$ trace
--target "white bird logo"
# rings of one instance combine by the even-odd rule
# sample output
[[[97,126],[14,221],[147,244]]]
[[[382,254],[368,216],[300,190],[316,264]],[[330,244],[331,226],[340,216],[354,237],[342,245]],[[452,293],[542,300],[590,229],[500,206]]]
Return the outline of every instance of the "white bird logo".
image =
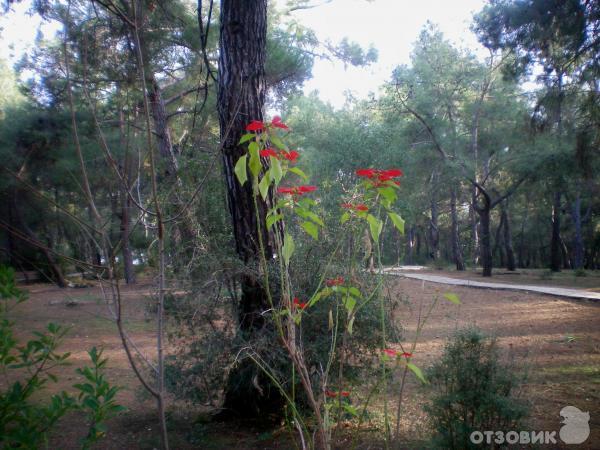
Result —
[[[590,419],[589,412],[584,412],[573,406],[566,406],[560,411],[560,415],[564,419],[560,422],[564,424],[561,428],[559,434],[561,440],[566,444],[582,444],[589,436],[590,432],[590,428],[588,423]]]

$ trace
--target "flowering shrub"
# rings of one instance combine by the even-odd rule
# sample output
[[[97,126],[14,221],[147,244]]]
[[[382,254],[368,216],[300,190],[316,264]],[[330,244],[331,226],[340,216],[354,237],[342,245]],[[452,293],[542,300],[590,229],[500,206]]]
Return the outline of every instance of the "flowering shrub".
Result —
[[[298,377],[316,422],[316,446],[322,448],[330,448],[332,426],[342,413],[357,417],[361,416],[349,389],[345,389],[344,372],[350,365],[348,359],[350,339],[353,335],[357,314],[372,304],[379,304],[380,370],[381,378],[375,385],[385,388],[388,372],[402,365],[424,381],[421,371],[409,361],[413,352],[398,352],[387,347],[388,314],[382,291],[383,276],[381,270],[375,283],[359,283],[362,268],[357,267],[356,252],[347,259],[349,278],[334,272],[331,260],[345,240],[340,236],[329,263],[320,274],[312,295],[306,298],[301,295],[291,277],[293,256],[298,252],[293,232],[295,224],[315,241],[328,232],[328,228],[318,213],[318,186],[307,184],[308,176],[295,164],[303,158],[299,151],[289,149],[279,134],[281,130],[288,133],[289,127],[276,116],[271,122],[251,121],[246,128],[248,132],[241,137],[240,144],[247,144],[248,151],[238,159],[234,171],[240,184],[252,183],[258,227],[265,226],[275,243],[276,256],[266,255],[264,243],[260,242],[260,272],[272,312],[270,316],[278,332],[278,336],[292,363],[294,374]],[[357,183],[349,198],[342,200],[339,221],[343,234],[360,238],[366,229],[374,243],[380,267],[380,237],[387,218],[400,233],[404,234],[404,221],[394,208],[400,186],[399,178],[404,174],[400,169],[361,168],[355,171]],[[303,323],[312,319],[311,310],[323,306],[328,309],[328,328],[331,332],[328,354],[317,376],[309,366],[303,341]],[[295,405],[294,392],[287,392],[272,370],[257,356],[250,355],[261,369],[267,373],[288,400],[293,414],[293,419],[302,441],[312,435]],[[277,299],[271,289],[269,265],[274,262],[279,265]],[[267,215],[261,219],[258,206],[259,198],[267,204]],[[386,439],[390,439],[386,399],[384,411]],[[363,404],[363,413],[370,399],[370,395]],[[259,228],[256,233],[260,240],[263,234]],[[335,361],[337,375],[331,372]],[[390,366],[392,360],[396,365]]]

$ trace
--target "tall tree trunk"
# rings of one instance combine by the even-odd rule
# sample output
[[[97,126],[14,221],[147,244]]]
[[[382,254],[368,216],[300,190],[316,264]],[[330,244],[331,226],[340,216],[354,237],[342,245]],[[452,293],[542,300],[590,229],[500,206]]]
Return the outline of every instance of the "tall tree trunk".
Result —
[[[148,99],[150,104],[151,113],[157,137],[159,153],[163,159],[167,162],[169,175],[177,176],[179,168],[177,158],[173,147],[171,133],[167,120],[167,113],[161,89],[156,79],[152,70],[148,70],[146,74],[149,79],[147,80],[149,87]],[[150,63],[146,59],[146,64]]]
[[[550,269],[555,272],[559,272],[561,269],[562,254],[561,256],[560,230],[560,219],[561,197],[561,191],[556,191],[553,196],[552,219],[552,228],[550,265]]]
[[[561,257],[562,265],[563,269],[565,269],[570,270],[572,267],[571,260],[568,249],[564,240],[561,235],[560,239]]]
[[[273,253],[272,241],[266,230],[264,219],[268,204],[257,198],[259,211],[256,215],[251,183],[241,186],[234,175],[234,167],[240,156],[246,153],[246,148],[238,144],[247,124],[252,120],[262,120],[266,89],[264,67],[266,54],[267,0],[222,0],[220,15],[220,51],[218,69],[218,108],[221,138],[223,149],[222,156],[227,192],[227,202],[231,216],[237,254],[249,268],[256,268],[259,255],[259,228],[267,261]],[[280,412],[283,403],[281,397],[265,376],[250,359],[244,359],[229,374],[223,407],[225,411],[244,417],[263,417],[270,412]],[[269,308],[267,296],[257,277],[248,270],[241,280],[242,295],[239,306],[239,331],[243,340],[252,342],[265,335],[265,320],[262,313]]]
[[[451,215],[451,237],[452,253],[456,268],[457,271],[464,271],[465,267],[462,253],[460,245],[458,216],[456,206],[457,201],[457,197],[456,188],[452,186],[451,191],[450,205]]]
[[[136,276],[133,261],[133,257],[130,243],[131,227],[130,213],[132,205],[129,197],[126,192],[121,192],[121,210],[120,233],[121,245],[123,261],[124,277],[127,284],[136,284]]]
[[[502,241],[501,233],[504,226],[504,216],[501,215],[500,222],[496,230],[493,249],[492,252],[493,257],[498,251],[499,255],[499,265],[502,266],[504,265],[504,254],[503,249],[501,245]]]
[[[483,268],[483,277],[492,277],[492,254],[491,241],[490,218],[490,208],[487,203],[482,209],[478,210],[480,221],[480,228],[481,232],[480,247],[481,260]]]
[[[581,194],[578,192],[574,203],[571,209],[571,213],[574,225],[574,260],[573,269],[581,269],[584,265],[584,260],[585,250],[583,238],[582,227],[581,204]]]
[[[430,181],[431,185],[430,200],[430,204],[431,216],[429,226],[429,255],[432,260],[436,261],[440,259],[439,240],[439,228],[438,221],[439,223],[438,200],[437,196],[438,184],[438,178],[439,178],[437,169],[434,169],[431,175]]]
[[[478,215],[475,209],[471,206],[469,214],[470,214],[471,235],[472,249],[471,257],[473,265],[475,266],[479,265],[480,253],[480,239],[479,230]],[[472,195],[472,204],[474,204],[476,195],[475,195],[474,191]]]
[[[120,218],[120,234],[121,250],[123,261],[123,267],[124,277],[127,284],[135,284],[136,278],[130,241],[131,229],[131,220],[130,218],[132,206],[132,202],[127,190],[130,189],[132,177],[132,166],[130,150],[127,144],[127,140],[124,127],[125,119],[122,108],[119,113],[120,117],[120,144],[125,153],[123,163],[123,169],[122,171],[125,183],[119,183],[119,191],[121,211]]]
[[[529,265],[529,264],[525,262],[525,224],[527,223],[529,208],[529,200],[526,206],[526,208],[523,219],[522,218],[519,240],[518,259],[519,267],[523,268]],[[528,251],[527,261],[529,261],[529,253]]]
[[[510,218],[508,210],[508,200],[506,200],[506,205],[504,208],[501,204],[501,212],[503,225],[503,238],[506,256],[506,267],[508,271],[515,271],[516,269],[515,257],[512,240],[512,233],[510,223]]]

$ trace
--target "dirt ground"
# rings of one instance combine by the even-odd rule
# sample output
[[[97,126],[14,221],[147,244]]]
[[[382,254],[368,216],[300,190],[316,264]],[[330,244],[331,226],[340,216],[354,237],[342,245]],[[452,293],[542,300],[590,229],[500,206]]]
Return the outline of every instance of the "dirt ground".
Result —
[[[560,430],[560,409],[571,404],[590,413],[591,435],[583,445],[568,448],[600,449],[600,303],[566,300],[535,294],[453,287],[452,291],[461,297],[462,305],[455,305],[442,298],[434,310],[416,349],[413,362],[424,369],[439,357],[447,338],[457,329],[467,325],[476,325],[485,331],[498,337],[501,347],[525,366],[529,376],[523,395],[532,405],[529,430]],[[102,347],[109,358],[107,379],[124,387],[117,399],[129,409],[109,424],[109,436],[95,448],[110,449],[151,449],[159,446],[154,402],[144,394],[130,368],[116,330],[98,287],[63,290],[42,283],[24,287],[30,292],[30,300],[18,306],[13,312],[19,338],[26,339],[31,331],[43,329],[48,321],[70,326],[71,330],[60,349],[71,352],[72,366],[59,369],[59,382],[48,387],[46,393],[72,389],[72,384],[80,382],[74,368],[88,363],[86,352],[92,346]],[[292,448],[280,431],[268,432],[196,420],[198,411],[183,405],[171,403],[171,448],[241,449]],[[405,330],[406,341],[410,341],[414,335],[419,305],[428,305],[432,298],[449,291],[449,287],[401,278],[390,278],[390,285],[398,304],[394,314]],[[126,326],[139,351],[151,358],[155,353],[154,323],[146,311],[151,285],[142,283],[136,287],[124,287]],[[401,431],[406,440],[401,448],[422,448],[420,443],[427,436],[427,419],[421,407],[425,390],[411,377],[406,390]],[[79,448],[78,442],[85,432],[85,424],[82,418],[74,414],[62,421],[50,444],[50,448]],[[389,395],[393,397],[399,384],[392,383]],[[378,448],[377,443],[363,448]]]

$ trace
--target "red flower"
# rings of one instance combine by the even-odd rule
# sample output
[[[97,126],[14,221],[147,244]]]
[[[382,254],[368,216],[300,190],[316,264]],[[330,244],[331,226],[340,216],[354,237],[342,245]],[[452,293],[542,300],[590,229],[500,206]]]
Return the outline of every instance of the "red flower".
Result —
[[[349,391],[341,391],[340,394],[343,397],[349,397],[350,393]]]
[[[387,169],[389,170],[384,170],[380,172],[380,176],[384,176],[386,177],[393,178],[401,176],[403,176],[403,174],[402,170],[398,169]]]
[[[334,398],[337,397],[338,394],[335,392],[331,392],[333,391],[326,390],[325,393],[326,396],[330,398]]]
[[[344,282],[345,281],[343,277],[339,276],[339,277],[332,279],[330,279],[326,280],[326,285],[330,287],[335,286],[342,285]]]
[[[284,150],[281,150],[280,153],[283,157],[291,162],[295,162],[298,158],[299,157],[299,153],[297,151],[293,150],[292,150],[288,152]]]
[[[271,125],[274,127],[286,130],[289,130],[289,127],[283,123],[282,124],[281,119],[279,116],[275,116],[272,120]]]
[[[384,349],[383,352],[389,356],[391,357],[395,357],[397,354],[397,352],[395,350],[391,349]]]
[[[263,122],[255,120],[253,120],[246,126],[246,130],[252,132],[263,131],[265,127]]]
[[[374,169],[360,169],[356,170],[356,175],[360,177],[364,177],[371,178],[375,176],[378,171],[377,171]]]
[[[302,185],[304,186],[300,186],[287,188],[284,187],[278,188],[278,193],[283,194],[298,195],[298,196],[317,190],[317,186]]]
[[[350,203],[342,203],[341,206],[342,208],[354,210],[359,211],[367,211],[369,210],[368,206],[367,206],[363,204],[354,205]]]
[[[306,193],[312,192],[317,190],[317,188],[316,186],[308,185],[302,185],[304,186],[300,186],[297,188],[300,195]]]
[[[293,300],[293,303],[297,308],[302,309],[306,308],[307,304],[306,302],[300,302],[300,301],[296,296]]]
[[[378,170],[380,169],[358,169],[356,172],[357,176],[361,177],[365,177],[370,179],[377,178],[377,181],[373,182],[372,186],[377,187],[384,185],[389,181],[393,181],[396,186],[400,184],[392,179],[403,175],[402,170],[398,169]]]
[[[268,149],[260,150],[260,156],[263,157],[267,157],[271,156],[275,158],[279,159],[279,157],[276,151],[272,148],[266,148]]]
[[[401,356],[405,357],[406,358],[411,358],[413,356],[412,353],[408,352],[403,352]]]

